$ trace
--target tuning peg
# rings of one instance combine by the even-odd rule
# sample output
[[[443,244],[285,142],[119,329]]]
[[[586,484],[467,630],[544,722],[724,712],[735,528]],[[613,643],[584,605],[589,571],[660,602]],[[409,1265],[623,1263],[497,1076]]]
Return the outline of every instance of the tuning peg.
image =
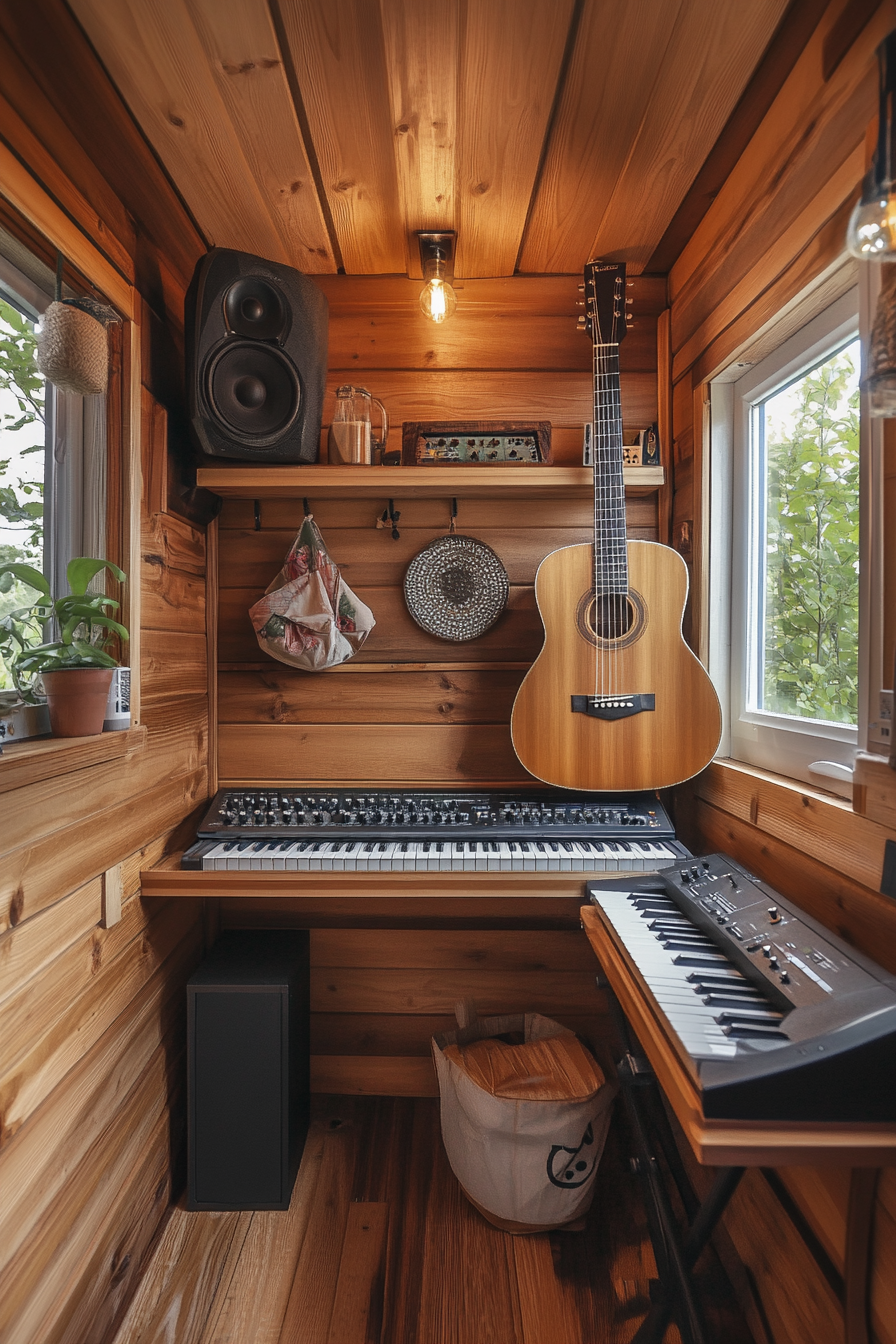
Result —
[[[625,302],[627,306],[631,306],[633,303],[633,298],[631,297],[626,297],[626,298]]]
[[[586,284],[582,283],[578,285],[578,291],[584,293],[585,291],[585,285]]]
[[[577,320],[577,324],[580,328],[585,326],[585,322],[586,320],[584,316],[579,316]]]
[[[626,284],[628,288],[633,288],[634,286],[634,281],[630,280],[629,279],[626,283]]]

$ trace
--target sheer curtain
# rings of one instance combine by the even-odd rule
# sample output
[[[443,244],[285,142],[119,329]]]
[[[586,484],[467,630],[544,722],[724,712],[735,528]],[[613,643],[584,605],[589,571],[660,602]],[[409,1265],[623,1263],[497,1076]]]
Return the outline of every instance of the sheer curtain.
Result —
[[[46,535],[45,571],[55,592],[65,592],[65,572],[69,559],[79,556],[105,558],[106,534],[107,455],[106,400],[102,395],[84,397],[48,388],[47,438],[45,491],[46,517],[53,522]],[[92,590],[103,591],[104,579],[100,574],[91,586]]]

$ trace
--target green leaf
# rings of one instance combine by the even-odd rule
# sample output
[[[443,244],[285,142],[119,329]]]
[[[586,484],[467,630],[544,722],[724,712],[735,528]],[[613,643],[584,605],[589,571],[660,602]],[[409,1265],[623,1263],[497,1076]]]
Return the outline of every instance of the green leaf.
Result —
[[[0,576],[9,574],[37,591],[49,600],[50,596],[49,585],[44,575],[39,571],[31,566],[19,563],[8,563],[0,567]]]
[[[66,576],[72,595],[84,595],[91,580],[104,569],[108,568],[120,582],[126,582],[126,577],[123,571],[111,561],[93,559],[85,557],[71,559],[67,567]]]

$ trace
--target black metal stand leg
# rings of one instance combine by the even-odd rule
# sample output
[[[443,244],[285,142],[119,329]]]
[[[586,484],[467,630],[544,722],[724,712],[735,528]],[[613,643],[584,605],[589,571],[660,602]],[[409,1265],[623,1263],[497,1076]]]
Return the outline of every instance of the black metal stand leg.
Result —
[[[643,1185],[651,1239],[657,1266],[662,1300],[655,1302],[633,1338],[632,1344],[660,1344],[672,1315],[677,1317],[684,1344],[705,1344],[705,1329],[694,1293],[691,1273],[744,1173],[745,1167],[720,1168],[706,1199],[699,1204],[681,1161],[652,1069],[636,1055],[628,1023],[610,986],[602,975],[597,982],[605,990],[625,1054],[619,1065],[619,1078],[633,1130],[639,1172]],[[690,1223],[683,1243],[649,1140],[650,1124],[643,1105],[648,1094],[656,1104],[652,1134],[661,1144]]]

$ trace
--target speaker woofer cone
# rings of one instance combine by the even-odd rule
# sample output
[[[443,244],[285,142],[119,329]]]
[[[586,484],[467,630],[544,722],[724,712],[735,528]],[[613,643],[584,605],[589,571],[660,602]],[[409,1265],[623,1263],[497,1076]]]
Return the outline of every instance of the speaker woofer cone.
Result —
[[[288,431],[295,421],[301,407],[302,393],[298,372],[288,357],[275,347],[255,341],[229,341],[213,355],[207,367],[207,395],[212,414],[231,435],[261,448],[275,441]]]

